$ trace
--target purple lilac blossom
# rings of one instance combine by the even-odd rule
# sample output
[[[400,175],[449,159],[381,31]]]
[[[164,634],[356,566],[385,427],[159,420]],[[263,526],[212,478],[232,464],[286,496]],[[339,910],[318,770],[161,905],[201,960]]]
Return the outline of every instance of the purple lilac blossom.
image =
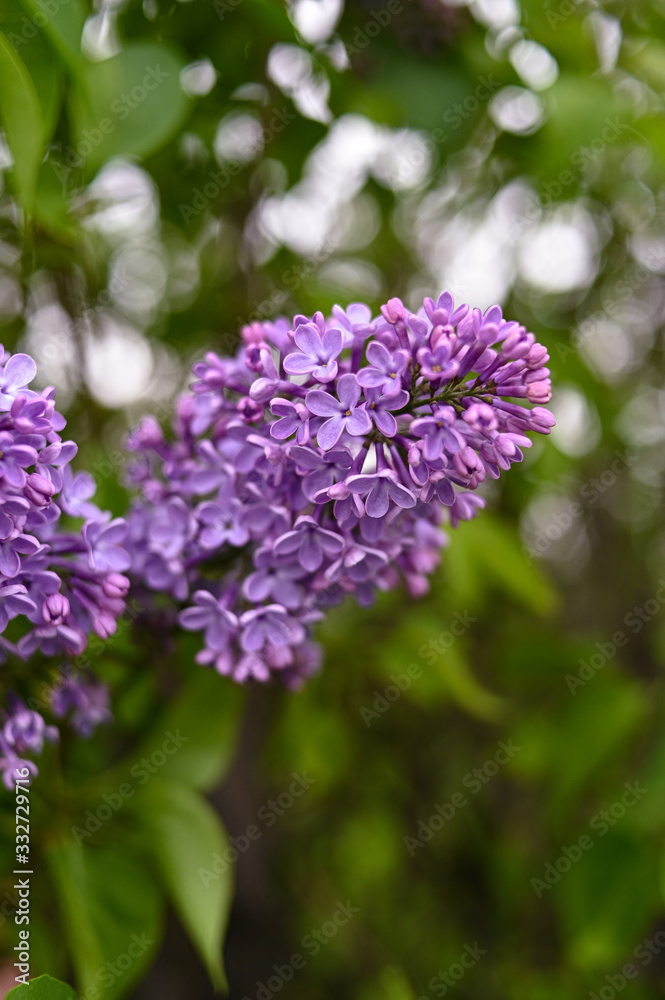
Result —
[[[551,398],[547,351],[522,325],[505,320],[498,305],[484,312],[455,304],[447,291],[436,300],[427,298],[415,314],[394,297],[373,317],[368,305],[335,306],[328,321],[322,313],[247,325],[235,359],[210,353],[194,366],[195,383],[177,405],[170,441],[149,416],[131,436],[127,447],[136,455],[128,477],[140,493],[129,514],[132,575],[149,588],[171,592],[182,605],[180,625],[202,634],[203,647],[196,660],[240,682],[277,676],[293,688],[319,668],[321,657],[311,631],[326,609],[350,593],[362,605],[370,604],[377,591],[393,588],[403,579],[413,597],[425,593],[446,539],[439,526],[472,519],[485,504],[477,489],[522,459],[532,433],[549,434],[555,418],[541,405]],[[7,594],[6,615],[12,615],[20,592]],[[104,528],[88,529],[97,553]]]
[[[131,563],[123,544],[128,528],[123,519],[112,520],[93,503],[94,479],[85,473],[74,474],[69,466],[77,451],[77,444],[60,438],[66,422],[56,410],[53,388],[38,392],[28,387],[37,372],[33,359],[24,354],[10,355],[0,347],[0,659],[4,665],[5,688],[0,735],[0,767],[5,785],[11,787],[16,768],[27,766],[31,775],[38,773],[34,762],[21,759],[24,753],[40,754],[44,740],[57,738],[57,728],[46,725],[40,713],[28,708],[9,688],[24,689],[20,661],[39,654],[64,660],[84,652],[91,634],[105,638],[115,631],[117,620],[124,610],[129,579],[122,573]],[[81,677],[68,681],[69,707],[75,709],[70,721],[80,734],[88,735],[97,723],[109,719],[107,690],[99,681]],[[62,695],[58,704],[50,706],[55,715],[64,714]]]

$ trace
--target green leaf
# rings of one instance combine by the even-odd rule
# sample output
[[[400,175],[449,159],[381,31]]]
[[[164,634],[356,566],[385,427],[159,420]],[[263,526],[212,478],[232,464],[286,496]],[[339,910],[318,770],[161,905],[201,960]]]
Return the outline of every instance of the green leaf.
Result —
[[[552,611],[557,602],[554,590],[537,567],[527,561],[522,551],[517,532],[486,511],[464,530],[464,525],[453,535],[447,556],[450,576],[454,578],[454,570],[460,562],[470,561],[478,573],[477,580],[482,581],[489,579],[511,595],[523,605],[538,614],[546,614]]]
[[[23,5],[31,15],[39,15],[38,22],[56,50],[71,69],[78,73],[83,65],[80,48],[81,38],[86,12],[83,0],[48,0],[22,0]]]
[[[225,680],[213,671],[196,668],[186,686],[171,703],[147,736],[138,751],[132,755],[132,765],[143,756],[149,756],[160,747],[168,732],[178,733],[183,741],[176,753],[169,756],[159,771],[159,778],[168,781],[176,781],[201,790],[207,790],[218,784],[230,763],[235,749],[240,720],[240,711],[243,701],[243,693],[239,687]],[[117,766],[125,773],[128,767],[126,763]]]
[[[621,961],[648,928],[649,922],[661,908],[658,887],[658,865],[654,847],[641,840],[633,839],[611,830],[604,835],[600,826],[600,833],[589,832],[593,845],[561,878],[553,891],[560,903],[570,958],[575,965],[583,968],[604,970]]]
[[[35,87],[41,108],[43,124],[42,142],[46,146],[51,139],[60,115],[64,93],[64,68],[60,60],[54,58],[53,49],[45,35],[35,29],[36,34],[25,41],[25,25],[30,23],[24,15],[22,22],[19,17],[20,11],[14,19],[3,22],[3,31],[24,63]]]
[[[4,34],[0,32],[0,113],[14,161],[14,176],[16,185],[25,209],[32,212],[39,166],[43,156],[42,139],[44,128],[39,99],[33,82],[24,63]]]
[[[213,868],[215,856],[222,858],[229,845],[219,818],[208,802],[197,793],[181,785],[154,779],[146,787],[143,793],[135,802],[136,811],[148,835],[150,844],[163,879],[174,905],[209,971],[212,981],[217,988],[227,988],[222,962],[222,948],[232,897],[233,878],[230,864],[220,873]]]
[[[120,53],[101,62],[85,65],[84,86],[73,92],[72,103],[73,118],[76,124],[75,147],[76,154],[89,171],[94,171],[114,156],[135,155],[145,157],[155,152],[169,140],[181,125],[188,111],[189,102],[180,86],[179,75],[184,63],[178,54],[163,44],[151,43],[137,43],[128,46]]]
[[[44,975],[18,986],[7,992],[5,1000],[75,1000],[74,991],[67,985],[46,975]]]
[[[47,855],[63,915],[64,930],[76,972],[79,991],[84,994],[96,987],[102,1000],[113,1000],[126,994],[153,960],[161,937],[163,900],[142,856],[133,853],[130,846],[97,848],[78,846],[70,839],[49,850]]]

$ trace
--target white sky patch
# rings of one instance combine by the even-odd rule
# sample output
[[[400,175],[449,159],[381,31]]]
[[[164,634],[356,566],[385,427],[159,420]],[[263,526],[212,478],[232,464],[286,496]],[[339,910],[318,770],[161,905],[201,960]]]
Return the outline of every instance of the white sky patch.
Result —
[[[616,426],[625,443],[638,447],[644,447],[660,444],[665,440],[665,391],[651,386],[640,386],[618,416]]]
[[[545,47],[531,40],[522,39],[512,46],[509,55],[510,61],[526,86],[538,91],[546,89],[553,85],[558,77],[558,65],[555,59]]]
[[[272,47],[268,57],[267,71],[270,78],[282,91],[286,96],[290,97],[303,116],[325,123],[332,122],[332,115],[328,106],[328,100],[330,92],[330,82],[325,74],[314,72],[312,57],[308,51],[296,45],[280,43]]]
[[[217,129],[213,144],[215,156],[219,163],[229,162],[246,163],[256,158],[263,150],[263,132],[261,124],[254,116],[244,113],[233,112],[222,119]]]
[[[500,29],[510,25],[519,23],[521,14],[519,3],[515,0],[473,0],[469,5],[471,12],[476,20],[491,28]]]
[[[598,270],[597,247],[597,233],[591,216],[578,205],[571,210],[567,205],[549,215],[545,220],[528,231],[520,240],[518,256],[519,271],[523,279],[535,289],[549,293],[562,293],[573,289],[588,287]]]
[[[488,204],[472,204],[460,212],[458,198],[453,188],[432,193],[421,202],[416,219],[408,228],[417,235],[419,257],[431,275],[434,288],[449,288],[457,299],[484,308],[494,303],[504,301],[514,282],[516,274],[515,253],[515,224],[523,215],[527,201],[533,199],[531,189],[516,181],[502,188]]]
[[[291,21],[305,41],[311,44],[325,42],[333,32],[342,13],[343,5],[342,0],[296,0],[290,7],[289,14]]]
[[[49,286],[45,285],[34,294],[27,323],[25,339],[25,349],[36,360],[38,371],[38,385],[54,385],[58,396],[58,407],[61,411],[72,398],[77,388],[75,374],[78,368],[77,347],[72,334],[70,318],[60,305],[49,298]]]
[[[155,231],[159,223],[159,208],[157,188],[148,174],[135,164],[120,160],[113,160],[100,171],[87,189],[85,200],[93,206],[93,212],[84,220],[87,226],[98,231],[111,240],[132,237]]]
[[[601,426],[597,412],[583,392],[575,385],[569,383],[557,386],[553,394],[553,399],[550,405],[556,416],[556,426],[551,430],[550,440],[562,452],[571,457],[579,457],[593,450],[599,442],[601,434]]]
[[[539,129],[545,120],[544,106],[540,98],[530,90],[515,86],[506,86],[496,93],[490,101],[488,108],[490,116],[496,125],[504,131],[518,135],[530,135]]]
[[[597,324],[592,331],[584,335],[579,349],[585,360],[594,373],[608,383],[614,383],[635,366],[634,342],[629,332],[621,325],[609,319]]]
[[[217,72],[209,59],[203,59],[194,62],[183,68],[180,73],[180,86],[188,96],[205,96],[214,88],[217,78]]]
[[[100,331],[87,337],[85,356],[85,378],[91,394],[102,405],[112,409],[128,406],[145,396],[153,375],[154,361],[152,349],[147,340],[134,329],[107,316],[102,319]]]
[[[603,72],[611,72],[616,66],[622,43],[622,30],[620,21],[616,18],[597,9],[588,15],[587,22],[591,28],[596,46],[600,67]]]
[[[361,115],[347,114],[333,123],[326,137],[311,153],[305,165],[302,179],[287,192],[268,197],[259,208],[256,221],[264,234],[276,244],[285,244],[298,253],[314,252],[324,241],[343,242],[346,233],[357,249],[357,226],[349,228],[347,213],[371,176],[385,186],[401,192],[420,185],[429,174],[431,167],[429,154],[419,133],[407,130],[394,131],[378,125]]]

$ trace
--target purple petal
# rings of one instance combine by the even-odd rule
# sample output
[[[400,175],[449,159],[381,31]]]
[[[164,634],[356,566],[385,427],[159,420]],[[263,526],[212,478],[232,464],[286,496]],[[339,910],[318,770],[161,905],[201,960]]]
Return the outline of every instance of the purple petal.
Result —
[[[312,390],[307,393],[305,402],[310,412],[318,416],[330,417],[339,414],[341,408],[340,404],[331,394],[321,390]]]
[[[337,358],[341,352],[343,347],[343,335],[340,330],[334,328],[326,331],[323,337],[323,354],[326,359],[331,360]]]
[[[317,360],[321,357],[322,345],[320,336],[317,329],[311,323],[300,325],[296,330],[294,338],[298,348],[312,360]]]
[[[350,417],[346,418],[346,429],[348,433],[354,436],[361,436],[367,433],[371,430],[371,422],[369,414],[362,408],[356,408],[352,413]]]
[[[272,437],[278,440],[284,440],[293,435],[300,425],[300,419],[296,416],[284,416],[273,423],[270,428],[270,432]]]
[[[19,572],[20,566],[20,559],[18,553],[9,545],[0,545],[0,571],[7,577],[12,578]]]
[[[374,518],[383,516],[387,513],[389,506],[389,502],[388,489],[385,480],[378,480],[366,500],[365,504],[367,515]]]
[[[346,485],[350,492],[356,494],[364,494],[373,488],[376,482],[376,476],[372,475],[363,475],[361,474],[352,476],[347,480]]]
[[[387,492],[390,497],[396,504],[402,508],[411,508],[415,506],[416,500],[413,494],[406,488],[400,484],[396,483],[391,480],[386,480],[387,486]]]
[[[314,368],[312,373],[319,382],[327,383],[333,380],[337,376],[338,368],[337,361],[331,360]]]
[[[317,442],[323,450],[328,450],[334,447],[338,440],[344,428],[345,422],[343,417],[337,415],[325,421],[321,426],[317,434]]]
[[[409,393],[401,388],[398,392],[393,395],[383,397],[381,405],[383,409],[388,410],[395,411],[399,410],[409,402]]]
[[[26,386],[34,379],[37,370],[35,362],[31,357],[25,354],[15,354],[10,358],[5,367],[2,380],[5,388],[20,388]]]
[[[393,437],[397,431],[397,423],[392,414],[381,409],[376,409],[374,412],[374,418],[376,425],[383,434],[388,437]]]
[[[274,548],[275,554],[280,556],[292,554],[293,552],[297,551],[302,543],[302,532],[298,531],[290,531],[280,537],[276,542]]]
[[[323,561],[323,552],[316,536],[308,535],[300,549],[299,556],[299,560],[302,566],[309,572],[315,572],[321,565]]]
[[[377,388],[382,387],[385,383],[387,378],[386,374],[377,368],[368,367],[360,370],[357,375],[357,380],[360,385],[367,388]]]
[[[385,373],[389,372],[391,368],[391,357],[384,345],[377,341],[372,341],[367,348],[367,358],[370,363]]]
[[[189,607],[180,612],[178,619],[180,625],[187,630],[201,630],[206,627],[210,619],[210,609],[199,607]]]
[[[292,353],[285,358],[283,366],[286,372],[290,374],[300,374],[311,373],[316,366],[317,361],[302,354]]]
[[[357,403],[360,395],[360,387],[354,374],[349,373],[342,376],[338,382],[337,393],[340,401],[343,405],[343,409],[349,409],[353,410]]]
[[[249,575],[244,584],[243,590],[247,598],[255,603],[259,603],[265,600],[269,596],[271,589],[271,580],[270,576],[262,571],[257,571]]]

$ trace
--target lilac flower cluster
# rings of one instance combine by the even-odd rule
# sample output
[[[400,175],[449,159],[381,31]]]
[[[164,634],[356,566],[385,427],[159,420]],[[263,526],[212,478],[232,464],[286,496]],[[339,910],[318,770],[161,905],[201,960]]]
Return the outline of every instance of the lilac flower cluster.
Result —
[[[483,504],[476,488],[523,458],[529,432],[548,434],[555,420],[543,405],[551,396],[547,352],[524,327],[504,319],[498,305],[485,311],[454,306],[450,293],[443,293],[436,302],[427,298],[416,314],[408,311],[399,299],[391,299],[374,319],[366,304],[336,307],[328,320],[320,313],[245,326],[235,359],[211,354],[194,366],[195,384],[177,405],[173,439],[167,440],[154,418],[146,418],[127,443],[136,456],[129,480],[142,491],[129,516],[133,571],[142,582],[187,604],[178,617],[184,629],[203,632],[204,646],[197,660],[238,681],[265,680],[274,672],[293,686],[317,668],[320,658],[310,632],[326,607],[351,592],[361,604],[369,604],[377,590],[393,589],[402,577],[413,595],[423,594],[445,539],[438,527],[446,515],[452,525],[472,518]]]
[[[37,371],[33,359],[24,354],[11,355],[0,348],[0,662],[6,663],[9,656],[25,660],[40,652],[47,657],[78,656],[84,651],[92,632],[105,639],[115,631],[117,618],[123,612],[130,579],[124,574],[131,562],[123,543],[128,527],[123,519],[112,520],[91,501],[96,487],[88,473],[73,473],[70,466],[78,445],[59,436],[66,422],[55,408],[54,389],[37,392],[28,388]],[[18,754],[28,751],[40,752],[44,738],[52,739],[58,732],[44,723],[42,717],[9,692],[0,733],[0,765],[5,783],[10,786]],[[69,702],[52,706],[57,715],[68,707],[74,708],[73,723],[80,732],[88,730],[97,715],[87,709],[89,680],[81,680],[77,693],[69,690]]]

